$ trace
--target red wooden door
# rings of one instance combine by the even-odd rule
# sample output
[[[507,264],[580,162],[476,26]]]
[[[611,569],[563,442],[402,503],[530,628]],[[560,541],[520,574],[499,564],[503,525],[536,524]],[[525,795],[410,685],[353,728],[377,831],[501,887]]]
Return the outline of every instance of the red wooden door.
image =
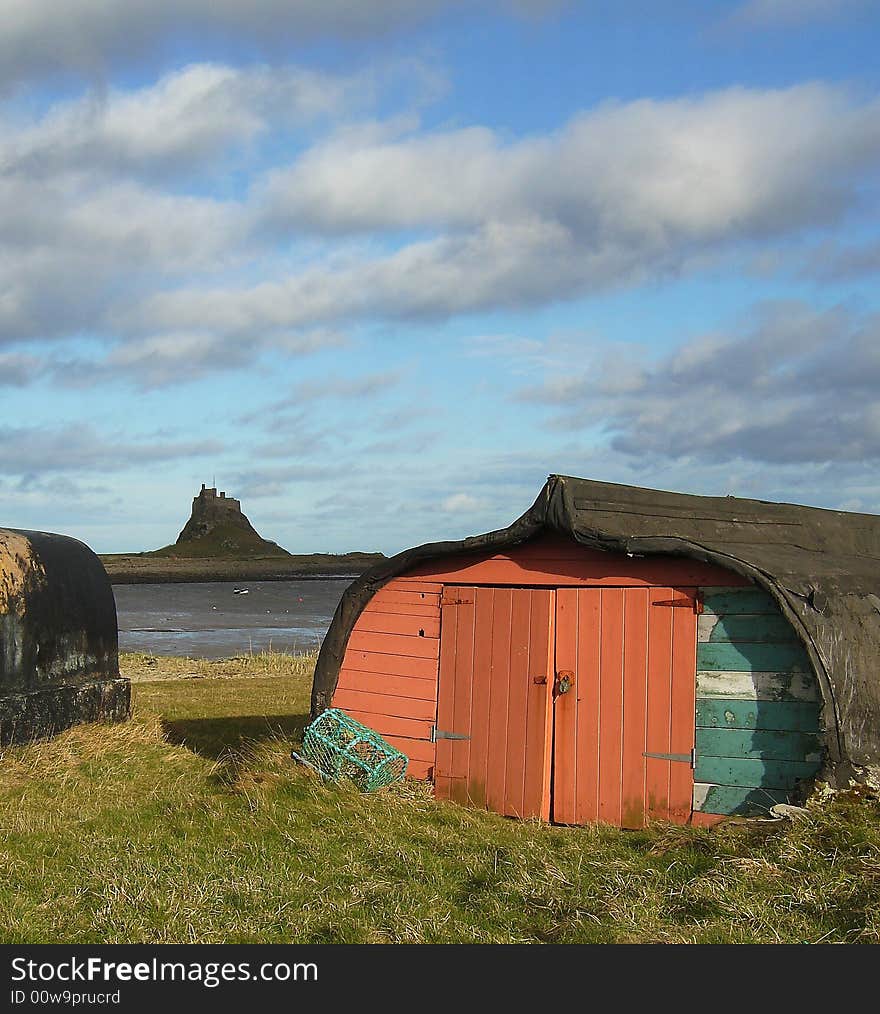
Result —
[[[558,589],[556,615],[556,670],[575,673],[572,690],[556,697],[554,710],[553,796],[552,819],[558,823],[580,824],[599,820],[626,827],[642,827],[648,815],[686,824],[692,810],[695,689],[696,615],[693,603],[694,589],[597,587]]]
[[[435,789],[437,796],[487,808],[509,816],[550,818],[550,793],[552,730],[553,636],[555,591],[546,589],[447,586],[441,599],[440,668],[436,733]]]

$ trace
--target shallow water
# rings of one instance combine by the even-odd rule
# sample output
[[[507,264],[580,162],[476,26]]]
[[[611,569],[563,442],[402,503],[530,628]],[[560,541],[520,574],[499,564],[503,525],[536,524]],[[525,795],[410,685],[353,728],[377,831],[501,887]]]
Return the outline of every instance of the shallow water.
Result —
[[[342,593],[351,582],[350,578],[273,582],[241,582],[113,585],[117,608],[120,650],[215,659],[265,651],[299,652],[316,650],[320,645]]]

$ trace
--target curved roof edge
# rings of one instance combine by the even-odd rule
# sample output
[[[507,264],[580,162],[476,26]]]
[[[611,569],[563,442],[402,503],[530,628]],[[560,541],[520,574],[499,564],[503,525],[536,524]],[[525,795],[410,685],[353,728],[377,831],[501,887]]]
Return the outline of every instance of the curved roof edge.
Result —
[[[406,550],[364,572],[343,594],[321,648],[315,672],[311,705],[313,717],[330,705],[351,629],[368,601],[382,585],[425,559],[516,545],[548,529],[565,535],[588,547],[605,551],[683,556],[724,567],[754,581],[773,597],[805,646],[818,677],[824,701],[826,778],[842,786],[851,779],[880,785],[880,516],[732,497],[696,496],[551,474],[532,506],[508,527],[461,540],[431,543]]]

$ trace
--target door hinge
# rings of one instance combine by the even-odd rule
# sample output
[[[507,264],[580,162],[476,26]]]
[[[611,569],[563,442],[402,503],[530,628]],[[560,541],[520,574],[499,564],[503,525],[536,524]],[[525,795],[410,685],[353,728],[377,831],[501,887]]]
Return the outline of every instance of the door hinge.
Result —
[[[648,758],[664,760],[672,762],[684,763],[688,763],[691,767],[695,767],[696,757],[696,748],[694,748],[688,753],[667,753],[643,752],[642,756]]]
[[[703,603],[700,596],[696,596],[692,598],[671,599],[655,601],[650,604],[653,606],[658,606],[674,608],[690,608],[697,614],[703,614]]]
[[[437,729],[436,726],[432,726],[431,733],[431,742],[435,742],[442,739],[447,740],[470,740],[471,736]]]

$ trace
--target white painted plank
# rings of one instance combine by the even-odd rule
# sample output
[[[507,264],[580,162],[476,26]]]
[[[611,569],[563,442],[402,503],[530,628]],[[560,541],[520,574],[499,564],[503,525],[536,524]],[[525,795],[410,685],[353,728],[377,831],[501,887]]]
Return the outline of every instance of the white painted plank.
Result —
[[[711,640],[712,632],[721,618],[716,614],[704,613],[698,616],[698,642],[707,642]]]
[[[702,810],[709,791],[713,786],[709,783],[705,783],[695,782],[693,789],[693,810],[698,812]]]
[[[812,702],[820,700],[817,684],[814,675],[805,673],[751,672],[741,672],[698,670],[696,697],[701,698],[778,701],[783,700],[808,701]]]
[[[705,612],[698,617],[698,642],[748,642],[787,643],[796,641],[796,636],[793,629],[780,613],[734,614],[723,615]]]

